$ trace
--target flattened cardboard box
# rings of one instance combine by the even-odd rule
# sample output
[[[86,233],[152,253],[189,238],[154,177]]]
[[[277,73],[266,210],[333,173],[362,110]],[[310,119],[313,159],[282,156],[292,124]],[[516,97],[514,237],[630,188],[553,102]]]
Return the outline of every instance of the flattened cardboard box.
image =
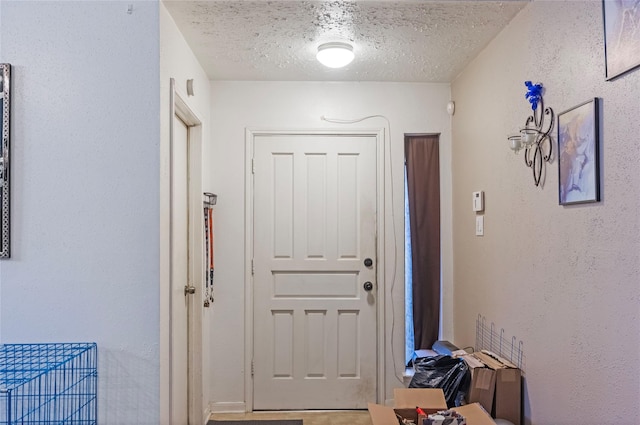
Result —
[[[471,387],[469,391],[468,401],[470,403],[479,402],[488,412],[492,412],[495,391],[496,387],[496,371],[489,368],[475,368],[473,371]]]
[[[521,381],[521,369],[504,368],[496,370],[495,414],[496,418],[506,419],[516,425],[521,425],[521,406],[522,402],[521,391],[522,386]]]
[[[474,368],[473,371],[471,387],[469,393],[468,399],[469,403],[478,402],[489,412],[494,412],[494,417],[508,420],[515,425],[521,425],[521,370],[516,368],[511,368],[483,353],[472,353],[476,358],[480,360],[488,366],[487,368]]]

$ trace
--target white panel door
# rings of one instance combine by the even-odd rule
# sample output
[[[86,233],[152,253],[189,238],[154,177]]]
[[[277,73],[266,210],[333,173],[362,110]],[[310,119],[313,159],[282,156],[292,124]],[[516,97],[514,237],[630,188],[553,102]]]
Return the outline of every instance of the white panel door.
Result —
[[[253,359],[254,379],[254,409],[361,409],[376,401],[377,334],[376,307],[377,290],[375,264],[376,252],[376,138],[322,135],[271,135],[256,137],[254,143],[254,347]],[[365,266],[365,258],[373,259],[373,265]]]
[[[171,344],[170,369],[171,391],[171,425],[188,425],[188,310],[190,297],[185,295],[185,286],[189,281],[189,263],[188,180],[188,128],[180,118],[174,116],[174,129],[172,145],[171,188],[171,310]]]

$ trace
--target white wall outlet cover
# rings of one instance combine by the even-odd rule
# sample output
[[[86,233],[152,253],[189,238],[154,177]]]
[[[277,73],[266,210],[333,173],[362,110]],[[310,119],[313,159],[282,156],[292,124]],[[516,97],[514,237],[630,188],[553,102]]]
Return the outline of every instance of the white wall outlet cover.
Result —
[[[484,192],[482,191],[477,191],[472,193],[472,199],[473,203],[472,205],[473,211],[478,212],[483,211],[484,209]]]

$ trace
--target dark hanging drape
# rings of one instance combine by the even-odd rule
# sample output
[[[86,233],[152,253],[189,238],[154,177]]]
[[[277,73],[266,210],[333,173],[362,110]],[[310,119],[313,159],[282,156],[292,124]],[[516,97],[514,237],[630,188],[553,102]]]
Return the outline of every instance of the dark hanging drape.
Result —
[[[423,136],[405,136],[405,151],[412,251],[413,311],[415,349],[430,349],[439,335],[441,258],[440,249],[440,192],[439,169],[439,135],[425,135]]]

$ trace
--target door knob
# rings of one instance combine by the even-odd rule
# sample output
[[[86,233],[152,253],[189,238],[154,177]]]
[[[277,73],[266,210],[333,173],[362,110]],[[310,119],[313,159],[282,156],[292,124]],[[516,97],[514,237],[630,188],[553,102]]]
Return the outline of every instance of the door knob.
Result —
[[[366,282],[365,282],[363,286],[364,290],[368,292],[372,290],[373,289],[373,285],[372,282],[368,281]]]
[[[371,258],[366,258],[364,261],[364,265],[367,267],[371,267],[373,264],[373,262]]]
[[[185,285],[184,290],[184,292],[185,296],[189,294],[193,294],[196,292],[196,288],[193,286]]]

